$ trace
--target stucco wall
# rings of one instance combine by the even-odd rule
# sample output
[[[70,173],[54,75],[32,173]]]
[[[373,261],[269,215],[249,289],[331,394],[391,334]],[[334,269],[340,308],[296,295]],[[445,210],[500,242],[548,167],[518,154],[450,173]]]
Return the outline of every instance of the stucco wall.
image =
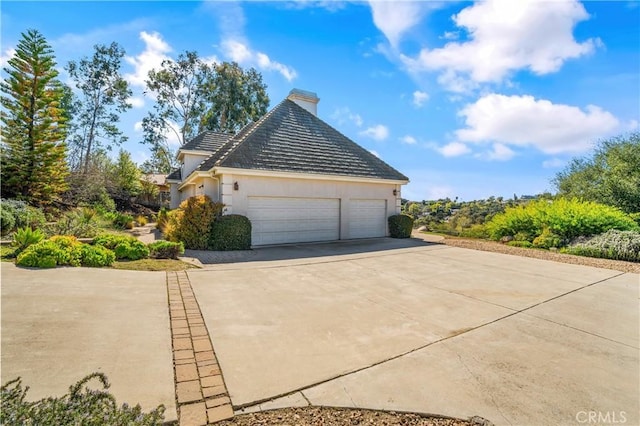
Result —
[[[225,174],[222,178],[222,200],[226,205],[226,213],[246,215],[248,206],[248,197],[254,196],[323,198],[340,198],[340,209],[341,223],[340,236],[349,235],[349,213],[350,199],[386,199],[387,217],[400,212],[400,197],[399,186],[391,183],[365,183],[342,181],[280,178],[234,175]],[[238,182],[238,190],[233,190],[234,182]],[[398,189],[397,196],[393,194],[394,189]]]
[[[184,154],[182,167],[181,171],[183,179],[187,178],[200,164],[203,161],[207,158],[207,155]]]

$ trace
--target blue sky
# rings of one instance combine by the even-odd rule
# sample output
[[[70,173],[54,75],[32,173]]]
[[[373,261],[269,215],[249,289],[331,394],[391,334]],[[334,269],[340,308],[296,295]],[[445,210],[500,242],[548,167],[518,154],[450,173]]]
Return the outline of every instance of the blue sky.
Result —
[[[596,140],[638,129],[640,114],[640,8],[637,2],[520,1],[450,2],[353,2],[308,0],[271,2],[120,1],[116,2],[57,2],[3,1],[1,7],[1,59],[3,67],[24,30],[34,28],[42,32],[55,50],[59,67],[93,53],[93,44],[119,42],[128,53],[122,70],[133,87],[132,109],[122,116],[121,128],[130,139],[124,146],[140,164],[148,155],[137,124],[154,103],[142,93],[146,73],[166,58],[172,58],[188,49],[211,61],[236,61],[244,67],[254,67],[262,73],[273,106],[280,102],[293,87],[316,92],[320,99],[318,114],[325,121],[408,176],[412,182],[403,190],[403,197],[413,200],[457,197],[464,200],[538,193],[553,189],[550,180],[573,157],[588,154]]]

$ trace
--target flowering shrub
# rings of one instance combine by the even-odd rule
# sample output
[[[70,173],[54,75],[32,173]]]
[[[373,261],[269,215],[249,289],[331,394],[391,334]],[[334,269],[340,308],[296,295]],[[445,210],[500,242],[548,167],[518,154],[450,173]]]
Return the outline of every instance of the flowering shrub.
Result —
[[[595,236],[584,241],[579,241],[562,250],[562,252],[578,255],[636,262],[640,262],[640,232],[632,231],[626,231],[610,230],[602,234]]]
[[[8,382],[0,388],[0,424],[7,425],[119,425],[144,426],[159,425],[163,424],[165,407],[161,405],[148,413],[144,413],[139,404],[132,407],[126,404],[118,406],[114,396],[107,391],[110,385],[106,376],[102,373],[92,373],[70,387],[68,394],[61,397],[50,397],[36,401],[27,401],[26,395],[29,387],[22,388],[22,383],[20,378]],[[102,388],[98,390],[92,390],[86,384],[94,379],[98,380]]]

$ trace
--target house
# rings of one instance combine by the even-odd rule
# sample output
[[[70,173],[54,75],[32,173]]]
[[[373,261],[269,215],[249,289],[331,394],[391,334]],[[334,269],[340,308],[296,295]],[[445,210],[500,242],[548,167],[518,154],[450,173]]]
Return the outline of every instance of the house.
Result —
[[[315,93],[294,89],[287,98],[257,121],[246,126],[235,135],[212,132],[203,132],[181,147],[177,155],[182,166],[167,177],[171,193],[171,207],[176,208],[180,202],[192,196],[204,194],[225,204],[225,213],[246,215],[252,223],[252,245],[261,245],[377,237],[388,236],[387,217],[401,212],[401,186],[408,183],[408,178],[345,136],[317,117],[318,98]]]
[[[143,191],[138,196],[136,201],[143,204],[154,206],[162,206],[169,200],[170,190],[169,186],[166,182],[166,175],[162,174],[145,174],[140,177],[140,181],[143,186]],[[157,195],[148,190],[144,190],[144,185],[151,185],[157,189]]]

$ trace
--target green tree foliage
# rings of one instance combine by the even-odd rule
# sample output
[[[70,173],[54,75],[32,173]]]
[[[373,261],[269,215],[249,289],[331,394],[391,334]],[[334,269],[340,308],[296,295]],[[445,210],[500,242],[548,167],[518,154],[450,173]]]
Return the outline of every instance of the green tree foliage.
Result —
[[[598,145],[591,158],[576,158],[562,171],[558,173],[553,181],[560,195],[568,197],[576,197],[586,200],[593,201],[618,207],[628,213],[640,213],[640,132],[635,132],[628,135],[615,137],[603,141]]]
[[[181,146],[203,131],[210,130],[234,133],[242,127],[264,115],[269,104],[269,99],[261,75],[254,69],[245,71],[236,63],[207,64],[194,52],[187,51],[174,60],[163,60],[160,69],[151,71],[146,82],[148,91],[153,92],[156,100],[153,110],[142,121],[144,136],[143,143],[150,147],[152,158],[144,168],[150,171],[167,173],[175,164],[175,157],[167,139],[171,136],[178,140]]]
[[[252,68],[245,72],[237,63],[224,62],[213,66],[211,78],[206,81],[204,94],[207,100],[208,108],[202,120],[201,125],[201,130],[210,130],[228,133],[237,133],[241,128],[265,115],[270,102],[266,92],[267,86],[263,83],[261,74]]]
[[[121,149],[117,160],[112,166],[109,174],[112,186],[112,193],[120,197],[128,197],[137,196],[141,191],[142,187],[140,179],[141,179],[141,174],[136,164],[132,161],[130,153]]]
[[[120,71],[122,59],[125,53],[122,47],[115,42],[108,46],[102,45],[96,45],[94,55],[90,58],[84,57],[79,62],[71,61],[66,68],[75,84],[81,93],[81,103],[77,108],[77,131],[72,140],[74,148],[78,151],[79,162],[82,166],[83,175],[88,173],[93,152],[98,148],[110,149],[113,144],[120,144],[127,139],[118,128],[119,115],[132,107],[127,101],[132,94],[127,83],[121,75]]]
[[[1,163],[1,188],[3,196],[23,199],[32,204],[47,205],[58,199],[60,194],[68,188],[65,179],[68,174],[65,143],[67,115],[61,104],[64,96],[63,85],[57,80],[58,74],[53,51],[42,34],[35,30],[28,30],[22,37],[17,46],[15,54],[8,62],[8,67],[4,69],[8,77],[2,80],[1,89],[2,93],[0,114],[2,125],[0,132],[2,139],[0,147]]]

